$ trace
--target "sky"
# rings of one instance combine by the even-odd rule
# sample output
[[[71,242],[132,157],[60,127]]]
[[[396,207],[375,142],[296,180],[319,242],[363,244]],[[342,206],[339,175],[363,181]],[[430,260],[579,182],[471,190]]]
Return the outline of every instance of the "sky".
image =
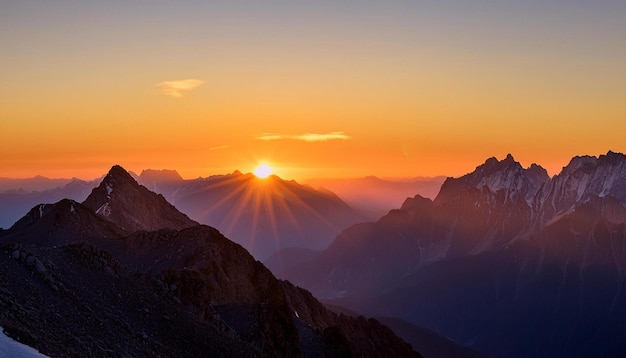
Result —
[[[251,172],[261,161],[272,166],[278,175],[292,179],[377,175],[382,177],[457,176],[469,172],[490,157],[504,158],[510,152],[524,167],[537,162],[554,175],[576,155],[599,155],[611,150],[626,153],[626,2],[622,1],[347,1],[57,1],[3,0],[0,4],[0,177],[100,177],[115,163],[137,172],[146,169],[176,169],[186,179],[238,171]]]

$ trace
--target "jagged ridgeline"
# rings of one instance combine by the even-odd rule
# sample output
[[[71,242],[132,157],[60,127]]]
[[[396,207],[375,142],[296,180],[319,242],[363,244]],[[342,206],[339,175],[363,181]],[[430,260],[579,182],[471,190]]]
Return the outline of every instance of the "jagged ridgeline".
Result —
[[[162,197],[139,185],[122,167],[115,166],[82,204],[69,200],[36,206],[10,228],[0,233],[0,324],[10,336],[51,356],[224,356],[228,357],[263,356],[371,356],[416,357],[420,355],[388,328],[373,319],[347,317],[329,311],[308,292],[276,278],[244,249],[226,238],[213,228],[198,224],[180,212]]]
[[[359,224],[343,231],[326,250],[302,264],[294,264],[285,271],[284,277],[310,290],[318,297],[375,316],[399,317],[414,324],[430,328],[460,343],[498,357],[626,356],[626,288],[624,278],[626,263],[626,155],[610,152],[598,157],[576,157],[557,175],[551,178],[536,164],[524,169],[511,155],[502,160],[490,158],[473,172],[458,178],[447,178],[434,201],[419,197],[409,198],[400,209],[393,210],[376,222]]]

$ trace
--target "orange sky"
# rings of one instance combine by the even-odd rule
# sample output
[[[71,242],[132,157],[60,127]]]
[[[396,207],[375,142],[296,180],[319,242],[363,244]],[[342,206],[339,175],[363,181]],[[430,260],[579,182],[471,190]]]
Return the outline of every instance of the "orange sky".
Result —
[[[510,151],[525,167],[536,161],[554,174],[576,154],[601,155],[609,150],[626,152],[626,4],[616,1],[583,2],[573,1],[555,6],[532,1],[521,4],[498,4],[486,0],[473,3],[395,2],[391,5],[364,1],[301,3],[280,1],[177,4],[163,1],[124,3],[82,4],[66,1],[35,5],[22,1],[3,1],[0,10],[0,177],[50,176],[92,178],[102,175],[115,163],[138,173],[145,168],[172,168],[189,178],[239,170],[250,173],[260,160],[272,164],[278,174],[287,178],[377,176],[390,177],[462,175],[493,155],[501,159]]]

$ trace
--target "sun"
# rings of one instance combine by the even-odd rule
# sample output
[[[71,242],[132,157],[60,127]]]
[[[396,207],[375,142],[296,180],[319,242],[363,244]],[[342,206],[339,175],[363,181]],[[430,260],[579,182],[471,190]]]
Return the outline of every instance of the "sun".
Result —
[[[273,170],[269,165],[265,164],[260,164],[253,172],[256,177],[261,178],[266,178],[272,174]]]

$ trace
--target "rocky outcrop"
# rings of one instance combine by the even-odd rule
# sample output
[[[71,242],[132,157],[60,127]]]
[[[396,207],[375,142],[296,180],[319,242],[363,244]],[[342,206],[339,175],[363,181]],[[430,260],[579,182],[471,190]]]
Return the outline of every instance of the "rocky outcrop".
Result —
[[[542,187],[535,197],[533,203],[533,209],[536,213],[537,221],[539,226],[547,223],[555,217],[571,210],[593,197],[612,197],[619,201],[622,205],[626,206],[626,155],[609,151],[606,155],[602,155],[597,158],[589,156],[574,157],[570,162],[560,173]]]
[[[137,183],[134,178],[120,166],[113,166],[98,187],[94,189],[83,203],[87,207],[98,215],[115,224],[122,229],[128,232],[157,230],[164,228],[182,229],[199,224],[180,212],[176,208],[166,201],[162,195],[155,194]]]

